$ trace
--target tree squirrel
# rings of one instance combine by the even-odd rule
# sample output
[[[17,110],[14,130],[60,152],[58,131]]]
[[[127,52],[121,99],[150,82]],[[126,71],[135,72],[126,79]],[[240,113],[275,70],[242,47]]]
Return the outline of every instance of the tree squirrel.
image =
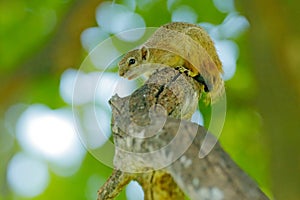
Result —
[[[193,24],[182,22],[174,22],[164,25],[157,29],[154,33],[140,48],[130,51],[123,57],[119,63],[119,75],[129,79],[132,79],[146,72],[151,72],[160,65],[157,64],[166,65],[175,68],[189,76],[194,78],[204,86],[204,90],[208,93],[212,103],[216,101],[218,97],[222,95],[224,91],[224,83],[221,77],[221,73],[223,73],[222,65],[219,59],[213,42],[204,29],[199,26]]]

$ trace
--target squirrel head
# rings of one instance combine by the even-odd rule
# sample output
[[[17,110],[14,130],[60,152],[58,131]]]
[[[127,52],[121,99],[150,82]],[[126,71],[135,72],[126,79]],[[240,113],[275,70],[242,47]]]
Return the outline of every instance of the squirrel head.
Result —
[[[145,46],[140,47],[142,48],[132,50],[125,54],[125,55],[118,64],[119,66],[119,75],[130,79],[133,78],[134,74],[131,74],[139,71],[138,68],[142,66],[141,65],[148,62],[150,54],[149,49]]]

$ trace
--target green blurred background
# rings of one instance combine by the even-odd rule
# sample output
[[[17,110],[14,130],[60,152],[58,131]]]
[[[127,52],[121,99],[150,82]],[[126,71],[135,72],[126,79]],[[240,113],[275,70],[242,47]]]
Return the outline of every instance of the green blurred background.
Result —
[[[300,199],[300,79],[300,48],[299,3],[295,1],[265,0],[242,1],[224,0],[191,1],[185,0],[127,0],[104,3],[100,0],[47,0],[43,1],[31,0],[1,0],[0,5],[0,155],[0,199],[96,199],[96,192],[109,176],[112,169],[94,158],[79,141],[74,130],[72,111],[72,94],[77,71],[88,54],[97,44],[120,31],[140,27],[157,27],[171,21],[185,21],[202,25],[209,33],[215,42],[225,69],[227,101],[227,115],[220,141],[222,145],[241,168],[247,172],[272,199]],[[88,91],[90,84],[95,83],[93,78],[95,73],[107,70],[104,77],[106,85],[113,84],[119,80],[114,62],[108,70],[101,66],[88,69],[81,83],[84,99],[76,99],[75,106],[82,111],[82,116],[86,116],[91,105]],[[105,98],[109,96],[110,92],[100,88],[97,106],[100,110],[99,121],[94,122],[102,124],[104,134],[110,135],[109,124],[110,117]],[[141,199],[140,188],[133,182],[117,199]],[[87,119],[82,131],[87,133],[98,131],[92,128],[94,121]],[[128,88],[122,90],[129,92],[137,86],[127,80]],[[102,60],[90,60],[94,67]],[[101,146],[105,139],[100,141],[90,145]],[[114,49],[107,49],[108,52],[118,51]]]

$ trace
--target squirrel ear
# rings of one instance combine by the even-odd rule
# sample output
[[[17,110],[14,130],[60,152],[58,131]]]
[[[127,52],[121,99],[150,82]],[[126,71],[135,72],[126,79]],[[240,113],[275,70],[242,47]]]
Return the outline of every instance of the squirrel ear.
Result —
[[[141,50],[142,60],[148,60],[149,56],[149,50],[146,46],[142,46],[140,50]]]

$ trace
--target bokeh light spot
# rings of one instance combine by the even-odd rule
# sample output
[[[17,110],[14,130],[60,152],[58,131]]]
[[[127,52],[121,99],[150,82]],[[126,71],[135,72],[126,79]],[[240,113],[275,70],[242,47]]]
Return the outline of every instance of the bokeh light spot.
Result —
[[[98,8],[96,12],[96,18],[98,23],[100,27],[103,27],[106,31],[114,34],[119,33],[126,30],[137,28],[144,28],[145,26],[145,22],[143,18],[139,15],[135,13],[131,10],[124,6],[119,4],[113,4],[109,2],[106,2],[101,4]],[[143,34],[143,32],[140,32],[140,34],[130,35],[131,34],[120,35],[122,40],[129,41],[134,41],[140,38]]]
[[[88,53],[89,52],[94,48],[101,42],[108,38],[109,37],[109,33],[105,32],[102,28],[98,27],[90,27],[92,28],[85,29],[81,34],[81,41],[82,45],[85,49]]]
[[[72,112],[68,109],[52,110],[43,105],[31,105],[20,117],[17,124],[17,138],[20,144],[25,151],[31,154],[47,160],[47,161],[51,162],[54,169],[68,169],[66,174],[58,174],[61,175],[70,175],[70,172],[75,172],[79,167],[85,155],[85,150],[81,145],[75,130],[72,118]]]
[[[204,119],[202,114],[199,110],[195,110],[197,111],[192,115],[191,122],[197,123],[198,124],[202,126],[204,125]]]
[[[182,22],[196,23],[197,21],[198,16],[196,12],[195,12],[193,8],[184,5],[179,7],[175,10],[173,11],[172,16],[172,21],[175,22],[175,21]]]
[[[40,194],[45,190],[48,185],[49,181],[49,175],[48,170],[46,164],[31,157],[22,153],[18,153],[12,158],[8,166],[7,179],[9,185],[15,193],[21,196],[28,197],[34,197]]]
[[[19,122],[18,127],[18,131],[19,137],[25,137],[35,150],[42,153],[48,157],[54,157],[59,156],[72,146],[76,137],[72,124],[64,118],[56,113],[52,112],[45,107],[41,105],[35,105],[37,106],[32,106],[24,113]]]
[[[224,13],[233,12],[235,9],[234,0],[213,0],[213,2],[215,6],[219,11]]]
[[[128,200],[143,200],[144,198],[144,193],[142,188],[136,181],[132,181],[127,185],[126,190],[126,196]]]
[[[236,62],[238,58],[239,54],[239,50],[237,45],[235,42],[228,40],[222,40],[220,41],[215,41],[215,45],[221,61],[222,61],[223,67],[224,72],[223,77],[224,80],[228,80],[233,77],[234,73],[235,75],[236,67]]]
[[[122,0],[122,2],[121,0],[122,4],[129,8],[130,10],[134,11],[136,7],[136,0]]]
[[[167,7],[168,11],[169,11],[173,10],[175,6],[179,3],[180,3],[181,0],[168,0],[167,3]]]
[[[120,77],[115,73],[103,72],[102,75],[97,84],[97,91],[95,97],[97,102],[110,107],[108,104],[109,99],[115,94],[117,94],[122,97],[129,95],[136,89],[136,84],[134,81],[130,81],[126,79]]]
[[[91,73],[88,74],[83,72],[71,69],[68,69],[63,73],[61,77],[60,88],[60,94],[64,101],[70,105],[74,104],[75,105],[79,105],[87,103],[92,101],[94,97],[94,95],[96,84],[98,78],[100,73],[95,72]]]
[[[87,59],[91,59],[89,60],[93,63],[94,67],[102,70],[106,69],[112,64],[115,59],[119,57],[120,53],[119,52],[116,48],[113,43],[112,38],[108,38],[95,47]]]
[[[111,120],[110,118],[111,116],[109,112],[101,107],[97,106],[93,106],[89,104],[84,106],[84,109],[82,117],[82,127],[86,131],[81,131],[81,138],[88,149],[96,149],[102,146],[109,138],[111,134],[111,129],[110,124]]]
[[[105,179],[97,174],[93,174],[88,178],[85,191],[85,195],[88,200],[93,200],[97,199],[97,193],[95,191],[99,190],[99,186],[103,185],[105,183]]]
[[[220,32],[224,38],[236,38],[242,34],[243,32],[247,30],[247,29],[250,25],[248,21],[245,17],[240,15],[236,13],[230,13],[225,19],[219,28],[220,30]]]

